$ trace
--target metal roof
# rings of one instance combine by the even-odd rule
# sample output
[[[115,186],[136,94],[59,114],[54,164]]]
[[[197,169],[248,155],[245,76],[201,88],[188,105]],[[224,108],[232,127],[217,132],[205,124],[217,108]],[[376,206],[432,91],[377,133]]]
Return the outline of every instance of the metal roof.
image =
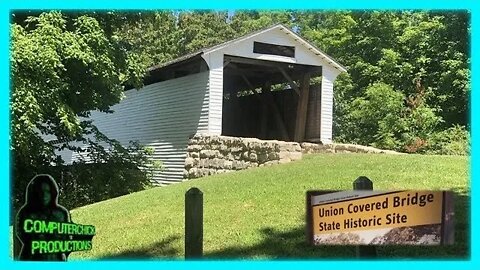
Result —
[[[332,57],[328,55],[309,42],[298,35],[287,27],[281,24],[278,24],[262,29],[245,35],[240,37],[214,46],[203,48],[199,50],[192,53],[187,54],[177,58],[151,67],[146,70],[149,71],[153,71],[159,69],[181,62],[203,54],[212,52],[243,40],[262,33],[270,31],[277,28],[284,32],[288,35],[291,35],[293,39],[301,44],[314,53],[318,56],[327,61],[328,64],[341,71],[346,72],[347,70],[344,66],[339,63]]]

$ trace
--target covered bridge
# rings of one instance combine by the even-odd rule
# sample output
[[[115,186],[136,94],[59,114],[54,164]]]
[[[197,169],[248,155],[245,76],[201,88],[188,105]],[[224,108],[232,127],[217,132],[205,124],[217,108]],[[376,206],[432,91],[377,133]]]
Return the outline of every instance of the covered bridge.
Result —
[[[132,89],[125,92],[126,98],[112,108],[113,114],[93,112],[91,116],[92,121],[105,135],[126,144],[130,141],[138,141],[142,144],[154,148],[153,158],[163,162],[163,170],[155,173],[154,180],[161,185],[182,181],[187,144],[190,137],[198,133],[303,142],[332,143],[333,84],[337,76],[346,69],[333,59],[283,25],[276,25],[266,29],[255,32],[213,47],[203,49],[149,69],[149,75],[145,80],[145,85],[141,90]],[[71,161],[78,158],[79,153],[62,153],[64,160]]]

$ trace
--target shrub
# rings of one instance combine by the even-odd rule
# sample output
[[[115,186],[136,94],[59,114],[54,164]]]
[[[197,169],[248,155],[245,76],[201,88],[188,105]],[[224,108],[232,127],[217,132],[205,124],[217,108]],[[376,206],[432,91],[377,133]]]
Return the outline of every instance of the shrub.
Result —
[[[28,164],[15,163],[14,178],[13,214],[24,202],[24,196],[25,188],[32,177],[37,174],[44,173],[52,175],[58,184],[60,191],[59,203],[69,209],[85,205],[142,190],[151,185],[153,170],[162,167],[150,158],[153,150],[145,147],[136,142],[132,142],[127,146],[122,146],[118,141],[110,139],[97,130],[95,126],[90,126],[89,132],[91,136],[81,140],[86,148],[81,151],[87,154],[81,159],[69,165],[65,165],[62,160],[39,167],[28,166]],[[80,148],[71,146],[71,142],[67,142],[62,146],[55,146],[59,151],[65,148],[80,152]]]
[[[470,155],[470,134],[468,130],[466,130],[465,126],[455,125],[443,131],[435,133],[429,138],[426,153],[430,154],[453,155]]]

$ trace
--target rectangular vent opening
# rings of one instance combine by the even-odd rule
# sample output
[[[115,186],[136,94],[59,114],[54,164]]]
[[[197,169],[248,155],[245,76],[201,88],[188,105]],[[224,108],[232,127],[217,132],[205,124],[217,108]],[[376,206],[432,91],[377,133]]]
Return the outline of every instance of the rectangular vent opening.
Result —
[[[295,56],[295,47],[293,46],[288,46],[272,44],[259,42],[254,42],[254,46],[253,51],[254,53],[265,54],[282,56],[294,58]]]

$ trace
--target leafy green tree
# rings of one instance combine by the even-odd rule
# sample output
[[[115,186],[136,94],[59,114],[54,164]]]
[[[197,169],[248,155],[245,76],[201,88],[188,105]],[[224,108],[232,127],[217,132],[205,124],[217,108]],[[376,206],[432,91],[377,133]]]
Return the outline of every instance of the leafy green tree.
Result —
[[[255,31],[269,27],[275,24],[281,23],[289,27],[294,27],[293,12],[289,11],[264,11],[249,10],[245,11],[236,11],[231,20],[230,26],[235,32],[237,36],[245,35]]]
[[[403,131],[402,121],[403,97],[402,93],[396,91],[389,85],[382,83],[377,83],[368,87],[364,97],[357,98],[353,101],[350,113],[352,118],[350,119],[357,125],[356,129],[364,134],[368,134],[375,139],[375,143],[377,147],[394,148],[398,147],[399,143],[396,135]],[[368,135],[358,140],[359,144],[369,144]]]
[[[181,55],[196,51],[200,49],[216,45],[231,39],[234,37],[235,33],[228,23],[228,12],[223,11],[194,10],[196,11],[186,11],[178,13],[178,28],[181,38],[178,44]]]
[[[111,112],[110,107],[121,100],[125,83],[140,88],[145,68],[144,64],[137,61],[135,53],[128,50],[129,44],[119,38],[118,31],[133,18],[112,12],[100,13],[64,13],[53,11],[33,14],[14,14],[11,26],[11,52],[10,56],[12,91],[10,104],[12,137],[11,146],[13,160],[14,190],[17,204],[21,201],[24,188],[34,174],[45,172],[53,165],[59,165],[63,163],[60,156],[55,155],[55,150],[66,148],[74,149],[73,141],[92,143],[94,138],[101,138],[101,134],[85,119],[90,115],[90,111],[97,110],[107,113]],[[124,162],[143,162],[133,155],[123,155]],[[120,151],[120,145],[104,140],[110,144],[110,148]]]
[[[182,52],[182,46],[179,45],[182,38],[182,34],[177,25],[177,14],[171,11],[162,11],[148,12],[136,13],[135,18],[130,19],[128,22],[123,24],[118,32],[120,40],[129,46],[127,50],[137,56],[136,60],[148,67],[169,61],[179,56]]]
[[[295,17],[300,33],[319,47],[336,58],[348,68],[348,74],[340,76],[336,82],[334,97],[335,103],[334,137],[336,141],[358,142],[397,149],[404,151],[416,151],[427,145],[430,136],[456,124],[468,125],[469,68],[468,42],[469,38],[469,14],[465,12],[425,12],[351,11],[330,13],[296,12]],[[364,114],[367,119],[357,126],[359,104],[371,98],[371,86],[379,83],[384,84],[384,89],[394,89],[403,96],[402,117],[397,123],[402,123],[401,133],[397,124],[379,124],[379,119],[367,118],[377,114],[377,106],[362,106],[370,111]],[[372,128],[376,133],[384,135],[371,136]],[[379,114],[385,116],[384,122],[388,123],[388,114]]]

